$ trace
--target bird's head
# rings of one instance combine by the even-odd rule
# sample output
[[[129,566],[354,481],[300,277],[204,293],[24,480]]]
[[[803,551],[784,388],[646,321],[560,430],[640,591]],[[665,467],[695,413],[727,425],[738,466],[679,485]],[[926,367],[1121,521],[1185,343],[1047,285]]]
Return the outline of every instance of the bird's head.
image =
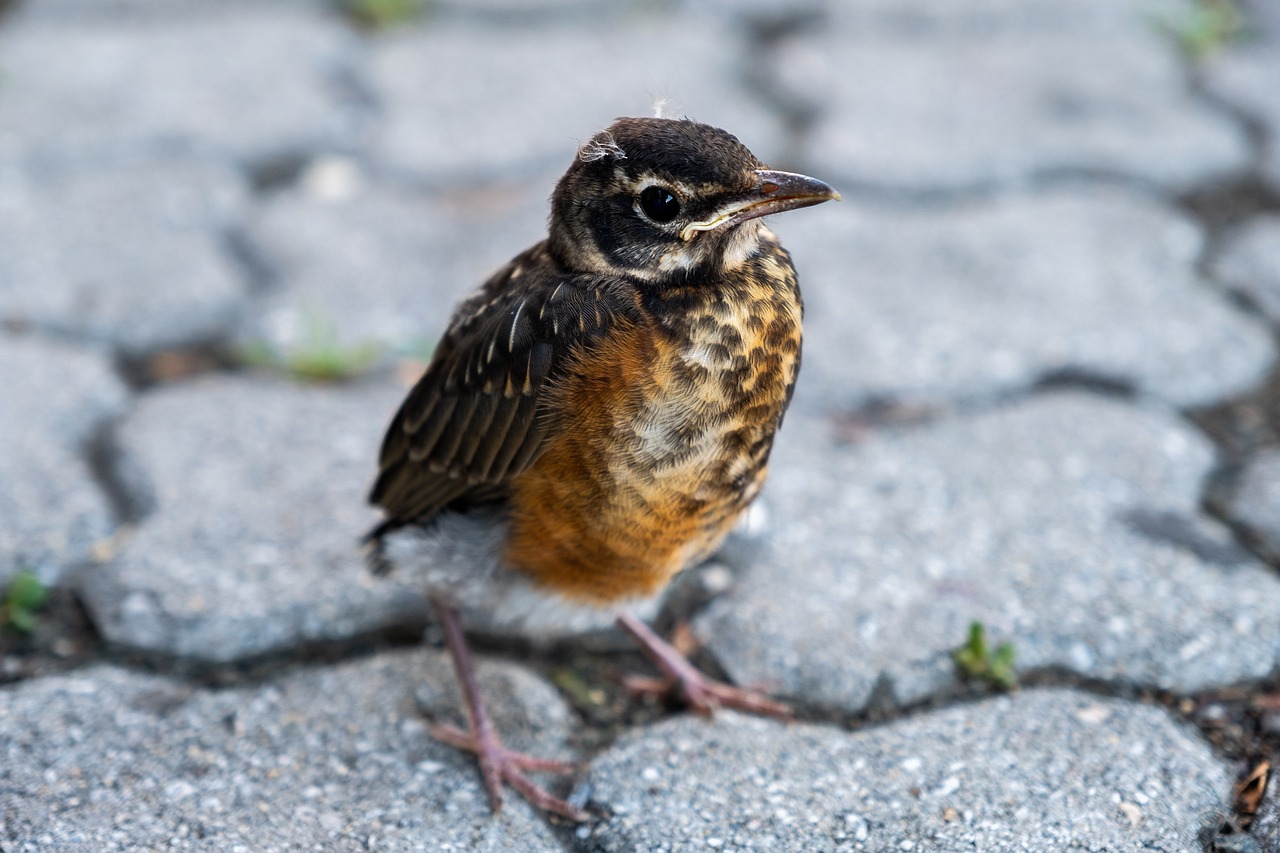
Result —
[[[759,217],[840,198],[828,184],[802,175],[770,170],[730,133],[695,121],[652,118],[623,118],[585,143],[553,193],[550,228],[551,249],[559,261],[574,271],[629,276],[653,283],[682,283],[737,266],[758,251],[761,228]]]

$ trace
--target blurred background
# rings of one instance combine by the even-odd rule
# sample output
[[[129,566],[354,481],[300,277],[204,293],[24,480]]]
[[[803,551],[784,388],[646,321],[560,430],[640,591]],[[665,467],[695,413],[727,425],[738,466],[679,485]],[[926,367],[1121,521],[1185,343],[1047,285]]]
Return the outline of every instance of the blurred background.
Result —
[[[0,346],[5,392],[0,439],[9,454],[0,499],[0,581],[28,572],[59,589],[72,577],[96,627],[118,644],[224,660],[423,619],[418,591],[371,583],[360,569],[351,537],[376,517],[362,504],[385,421],[422,366],[456,302],[497,266],[545,234],[546,198],[579,144],[619,115],[689,116],[730,129],[771,166],[809,173],[840,188],[846,201],[789,217],[777,226],[796,258],[807,300],[805,367],[794,406],[823,439],[857,445],[876,427],[927,422],[1060,385],[1148,402],[1185,414],[1216,443],[1223,462],[1204,499],[1252,546],[1271,555],[1272,524],[1233,507],[1245,463],[1277,442],[1272,343],[1280,311],[1280,86],[1280,7],[1260,0],[867,0],[803,3],[550,0],[8,0],[0,17]],[[938,639],[962,635],[968,616],[956,609],[940,616]]]
[[[41,329],[107,345],[136,382],[191,367],[174,350],[266,363],[343,355],[361,369],[391,355],[425,353],[458,297],[543,231],[546,197],[578,143],[619,115],[685,115],[726,127],[774,167],[806,171],[838,185],[853,204],[779,226],[806,240],[793,246],[811,287],[815,347],[829,341],[846,356],[815,369],[842,372],[841,401],[951,389],[977,394],[1058,370],[1129,371],[1137,356],[1111,352],[1128,363],[1099,365],[1099,351],[1065,329],[1051,341],[1034,321],[1064,299],[1116,303],[1124,261],[1085,257],[1095,244],[1037,248],[909,250],[897,233],[921,223],[908,212],[1082,181],[1154,195],[1172,213],[1210,216],[1214,229],[1273,202],[1280,155],[1270,149],[1275,7],[1228,0],[990,0],[961,4],[933,0],[783,3],[400,0],[9,0],[0,33],[0,319],[11,328]],[[1200,255],[1202,234],[1169,225],[1170,262]],[[1226,380],[1246,385],[1254,365],[1239,352],[1223,354]],[[987,282],[975,289],[948,282],[956,265],[1003,264],[970,274]],[[1075,275],[1071,285],[1028,284],[1037,253],[1044,273]],[[929,246],[945,237],[920,233]]]
[[[544,235],[547,197],[579,144],[620,115],[688,116],[729,129],[771,166],[815,175],[842,190],[844,202],[784,216],[775,228],[794,255],[807,301],[805,366],[767,490],[773,538],[727,554],[669,621],[694,622],[718,664],[735,680],[762,683],[838,719],[952,697],[966,674],[953,655],[974,622],[1014,641],[997,688],[1030,671],[1132,698],[1134,684],[1194,723],[1240,770],[1280,748],[1280,578],[1280,380],[1273,368],[1280,309],[1280,3],[1269,0],[37,0],[0,0],[0,591],[0,681],[26,682],[124,652],[166,672],[310,655],[318,644],[340,657],[370,637],[415,641],[428,618],[420,590],[368,577],[354,541],[377,517],[364,503],[383,429],[459,300],[499,265]],[[605,744],[630,711],[593,707],[599,659],[550,673]]]

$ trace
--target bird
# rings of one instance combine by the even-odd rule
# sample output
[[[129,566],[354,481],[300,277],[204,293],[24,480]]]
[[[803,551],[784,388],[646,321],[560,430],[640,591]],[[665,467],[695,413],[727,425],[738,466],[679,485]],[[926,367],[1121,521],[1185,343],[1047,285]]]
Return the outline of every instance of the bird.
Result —
[[[789,716],[787,706],[756,691],[711,680],[647,625],[665,588],[679,572],[710,557],[761,490],[776,431],[792,398],[801,358],[803,305],[793,261],[761,217],[841,198],[829,184],[806,175],[770,169],[730,132],[686,118],[621,118],[580,145],[551,197],[547,237],[513,258],[459,305],[423,373],[390,421],[369,499],[384,515],[366,539],[375,573],[395,572],[425,588],[440,624],[466,706],[469,729],[440,723],[430,729],[434,738],[475,754],[492,808],[500,811],[506,784],[538,808],[577,822],[588,818],[586,810],[548,792],[529,778],[529,771],[573,772],[573,765],[516,752],[502,744],[479,689],[463,623],[555,638],[615,624],[635,639],[665,677],[633,682],[642,692],[680,694],[704,715],[721,706],[778,717]]]

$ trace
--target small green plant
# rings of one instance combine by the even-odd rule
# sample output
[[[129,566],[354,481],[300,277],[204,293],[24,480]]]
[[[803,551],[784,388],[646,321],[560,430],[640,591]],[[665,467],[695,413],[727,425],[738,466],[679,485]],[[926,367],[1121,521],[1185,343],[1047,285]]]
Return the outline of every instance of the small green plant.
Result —
[[[428,0],[340,0],[340,4],[345,14],[361,26],[371,30],[383,30],[406,24],[423,17],[427,9]]]
[[[1204,60],[1216,54],[1244,33],[1244,21],[1235,0],[1194,0],[1187,12],[1178,18],[1161,17],[1156,20],[1156,27],[1172,37],[1186,56],[1195,61]]]
[[[30,571],[19,572],[10,584],[0,605],[0,625],[21,633],[31,633],[36,627],[37,613],[48,601],[48,591],[36,575]]]
[[[302,334],[297,342],[287,347],[277,347],[265,341],[256,341],[240,346],[237,357],[243,364],[280,370],[298,378],[317,381],[339,381],[354,377],[368,370],[378,360],[383,348],[375,342],[365,342],[350,346],[341,344],[336,324],[321,313],[312,311],[305,314]]]
[[[967,642],[953,653],[953,658],[957,666],[967,679],[985,681],[992,685],[1002,689],[1009,690],[1017,686],[1017,679],[1014,667],[1015,657],[1015,650],[1012,644],[1006,642],[993,650],[988,645],[985,627],[980,621],[972,621],[969,627]]]
[[[604,704],[607,698],[603,691],[586,683],[578,673],[566,667],[552,671],[551,676],[554,683],[566,694],[577,707],[590,708],[598,707]]]

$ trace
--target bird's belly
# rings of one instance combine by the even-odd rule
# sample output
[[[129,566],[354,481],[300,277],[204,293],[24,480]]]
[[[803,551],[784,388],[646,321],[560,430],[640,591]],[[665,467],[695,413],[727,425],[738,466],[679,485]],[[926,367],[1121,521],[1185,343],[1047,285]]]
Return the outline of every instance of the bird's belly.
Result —
[[[797,344],[791,352],[753,358],[750,337],[715,325],[707,335],[665,344],[650,334],[623,335],[610,341],[610,352],[595,357],[564,389],[565,399],[581,401],[569,421],[536,464],[513,484],[511,527],[505,555],[508,564],[570,599],[602,605],[657,594],[677,572],[712,553],[764,483],[766,459],[798,365],[798,308],[794,324]]]

